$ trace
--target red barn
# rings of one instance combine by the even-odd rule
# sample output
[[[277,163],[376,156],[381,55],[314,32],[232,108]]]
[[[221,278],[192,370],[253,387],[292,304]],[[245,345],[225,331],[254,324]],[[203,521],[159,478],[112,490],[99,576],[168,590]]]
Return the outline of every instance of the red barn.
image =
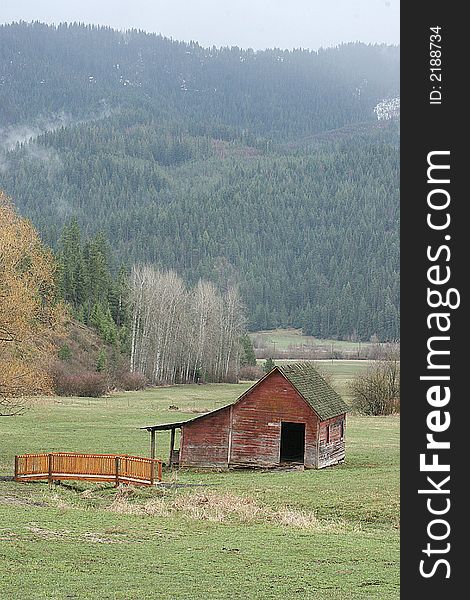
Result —
[[[288,463],[302,464],[309,468],[321,468],[339,463],[345,458],[345,430],[347,406],[341,398],[309,363],[277,366],[242,395],[232,404],[184,421],[145,427],[152,435],[152,457],[155,452],[155,432],[161,430],[171,430],[170,464],[186,467],[210,467],[215,468],[242,467],[274,467]],[[181,428],[180,450],[173,450],[176,428]]]

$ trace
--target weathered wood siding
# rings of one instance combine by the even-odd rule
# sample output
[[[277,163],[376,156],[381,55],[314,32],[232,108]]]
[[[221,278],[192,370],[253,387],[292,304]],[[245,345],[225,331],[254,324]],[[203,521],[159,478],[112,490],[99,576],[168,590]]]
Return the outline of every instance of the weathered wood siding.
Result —
[[[345,441],[346,415],[344,414],[325,421],[320,423],[319,440],[319,454],[317,467],[321,468],[334,465],[345,459]]]
[[[233,406],[232,440],[230,465],[246,465],[277,466],[280,460],[281,421],[289,422],[305,423],[305,466],[315,466],[316,456],[317,417],[311,408],[281,373],[276,372],[255,387],[238,403]]]
[[[229,423],[230,406],[219,411],[196,420],[187,424],[183,425],[180,446],[179,462],[180,466],[210,467],[227,467],[228,461]]]
[[[238,403],[183,425],[181,438],[179,459],[180,466],[225,468],[229,466],[250,466],[273,467],[280,464],[281,422],[305,423],[305,467],[321,468],[338,463],[345,458],[344,434],[345,430],[345,414],[321,423],[311,407],[281,373],[275,372],[252,389]],[[327,426],[330,426],[329,441],[327,442]],[[319,444],[317,453],[317,436],[319,436]]]

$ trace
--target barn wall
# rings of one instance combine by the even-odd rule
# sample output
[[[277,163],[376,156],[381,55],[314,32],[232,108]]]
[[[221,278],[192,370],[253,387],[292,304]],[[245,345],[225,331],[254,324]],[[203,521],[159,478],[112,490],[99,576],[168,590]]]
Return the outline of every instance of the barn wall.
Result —
[[[228,453],[229,427],[229,418],[230,408],[229,407],[213,414],[209,414],[203,418],[199,419],[187,424],[183,425],[180,446],[180,453],[179,458],[181,466],[216,467],[227,467]]]
[[[318,418],[311,408],[281,373],[275,372],[256,387],[239,402],[233,406],[231,452],[230,464],[234,466],[274,466],[279,464],[281,421],[305,423],[305,466],[316,466],[316,442]]]
[[[346,421],[344,414],[320,423],[316,414],[295,389],[280,373],[275,372],[252,390],[237,404],[183,425],[179,458],[181,466],[226,468],[230,452],[230,466],[258,466],[267,467],[279,465],[280,451],[281,421],[305,423],[305,466],[321,468],[336,464],[345,458],[345,444],[344,440]],[[327,443],[327,427],[330,427],[330,438]],[[317,457],[317,434],[319,438],[318,455]],[[341,438],[341,423],[343,423],[343,438]]]
[[[334,465],[345,459],[345,439],[346,415],[344,414],[337,417],[321,422],[319,434],[319,449],[318,468]],[[343,425],[343,437],[341,437],[341,425]],[[328,440],[328,426],[329,428],[329,443]]]

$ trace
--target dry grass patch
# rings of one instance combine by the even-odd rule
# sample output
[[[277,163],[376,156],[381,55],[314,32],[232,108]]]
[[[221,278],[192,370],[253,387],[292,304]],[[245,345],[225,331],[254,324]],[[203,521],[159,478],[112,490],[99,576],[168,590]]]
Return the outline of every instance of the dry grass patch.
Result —
[[[47,501],[48,505],[58,509],[63,510],[68,509],[74,507],[70,503],[66,501],[62,495],[56,492],[46,492],[44,495],[45,500]]]
[[[313,512],[290,509],[286,507],[280,510],[274,510],[258,503],[252,498],[244,496],[239,496],[229,493],[206,492],[186,493],[170,499],[162,497],[149,500],[144,503],[137,503],[129,501],[132,491],[118,491],[113,502],[109,507],[110,511],[122,514],[168,517],[174,515],[183,515],[191,519],[222,523],[232,522],[251,523],[269,523],[283,526],[314,530],[318,532],[344,532],[358,529],[358,525],[354,527],[342,520],[320,520]]]
[[[175,512],[182,513],[193,519],[200,520],[206,520],[216,522],[224,522],[235,519],[244,523],[266,521],[267,509],[257,504],[255,500],[247,497],[241,497],[228,493],[204,492],[190,494],[184,494],[177,497],[171,502],[171,507]]]
[[[0,542],[8,542],[16,540],[19,537],[16,533],[9,530],[4,529],[0,529]]]
[[[352,525],[341,519],[331,520],[318,519],[314,513],[307,511],[296,510],[285,508],[274,513],[275,517],[275,522],[287,526],[314,530],[318,532],[322,532],[341,533],[354,531],[355,533],[363,529],[358,525]]]
[[[113,537],[97,532],[87,532],[77,537],[71,530],[64,530],[56,531],[43,528],[31,523],[26,529],[32,535],[37,538],[50,541],[57,541],[72,538],[80,539],[86,542],[94,543],[115,544],[123,543],[124,540]]]

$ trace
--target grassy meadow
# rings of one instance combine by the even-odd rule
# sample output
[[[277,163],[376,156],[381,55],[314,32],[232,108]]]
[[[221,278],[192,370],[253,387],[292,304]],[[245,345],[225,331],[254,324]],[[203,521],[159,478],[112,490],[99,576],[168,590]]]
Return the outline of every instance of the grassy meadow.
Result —
[[[259,600],[290,597],[311,600],[398,599],[399,522],[399,421],[397,417],[362,417],[352,414],[347,418],[347,458],[343,465],[319,471],[236,471],[232,472],[164,471],[166,485],[155,488],[116,488],[107,485],[76,482],[50,487],[45,483],[18,484],[0,479],[0,599],[58,599]],[[197,412],[222,406],[240,395],[250,383],[168,387],[116,394],[104,399],[48,398],[37,400],[25,415],[0,419],[0,475],[12,475],[15,453],[66,450],[149,455],[149,435],[141,426],[194,416]],[[339,361],[329,365],[337,389],[343,394],[359,363]],[[157,455],[166,460],[169,444],[169,433],[157,434]]]
[[[337,351],[355,355],[363,355],[373,344],[369,342],[355,342],[340,340],[317,338],[313,336],[303,335],[301,329],[289,328],[260,331],[250,334],[251,339],[256,343],[261,343],[267,350],[285,352],[292,348],[296,348],[309,347],[321,351],[325,351],[329,353]]]

